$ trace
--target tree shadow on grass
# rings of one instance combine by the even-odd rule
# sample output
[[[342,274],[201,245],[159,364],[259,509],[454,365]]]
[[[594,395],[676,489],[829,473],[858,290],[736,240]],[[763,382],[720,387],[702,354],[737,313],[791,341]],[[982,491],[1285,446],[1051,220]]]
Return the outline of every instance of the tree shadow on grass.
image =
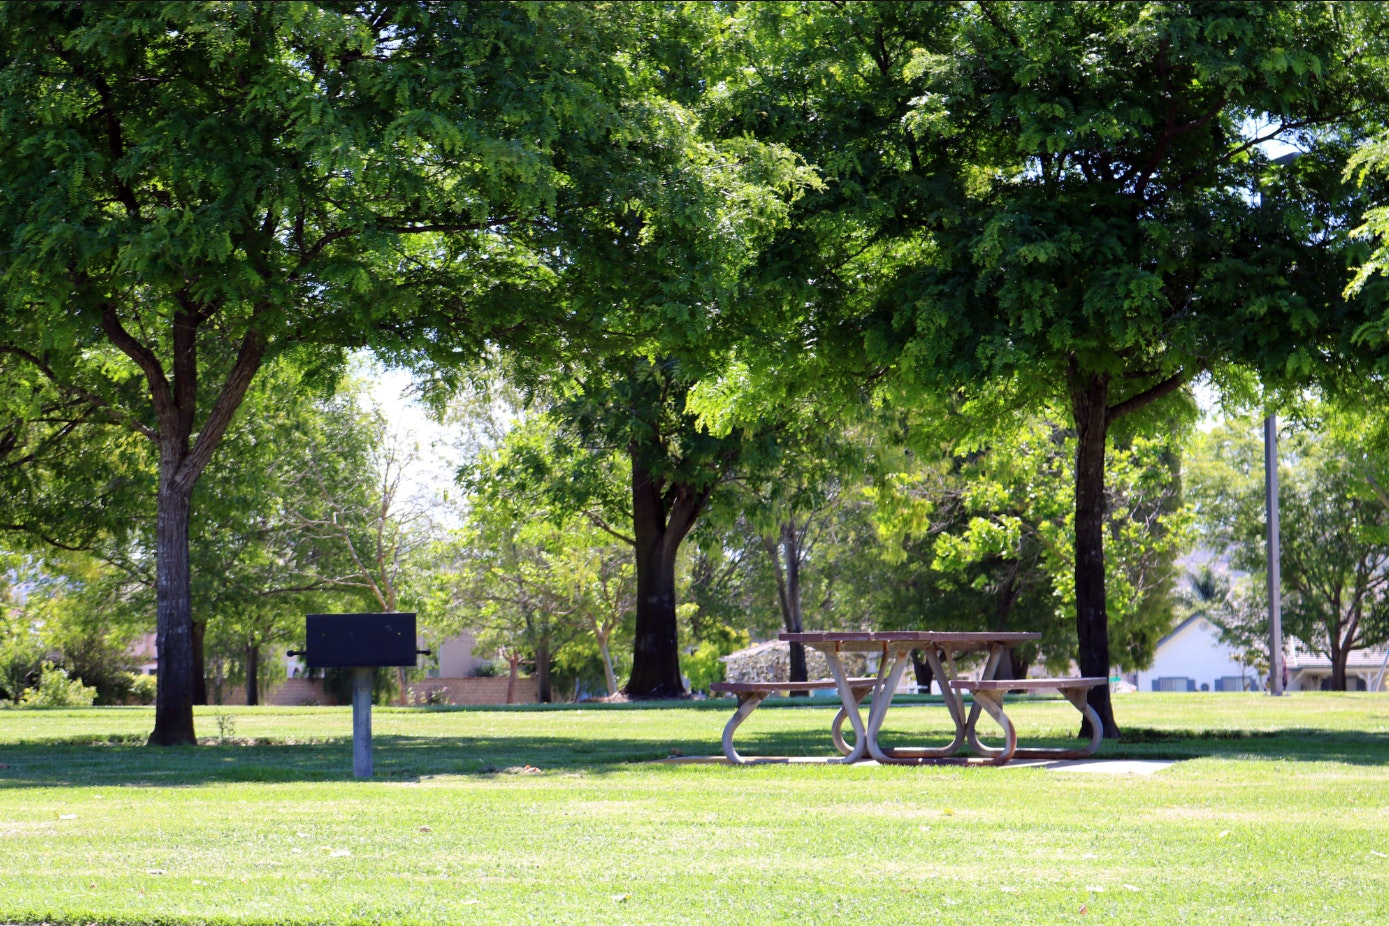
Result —
[[[134,737],[127,739],[0,746],[0,791],[20,787],[104,786],[175,787],[217,783],[354,781],[351,739],[317,741],[305,743],[240,740],[189,747],[148,747]],[[658,744],[621,739],[540,737],[523,735],[502,737],[374,735],[373,741],[374,782],[406,782],[441,776],[497,776],[558,772],[608,774],[622,766],[665,758],[674,750],[700,747],[687,743]]]
[[[221,783],[353,782],[351,738],[329,738],[306,741],[231,740],[190,748],[145,747],[143,735],[93,737],[0,744],[0,793],[8,789],[78,786],[182,787]],[[631,737],[618,736],[468,735],[375,735],[373,782],[414,782],[440,776],[500,777],[552,773],[607,775],[636,763],[649,763],[672,756],[721,755],[721,723],[698,735]],[[1219,758],[1378,765],[1389,764],[1389,734],[1301,728],[1272,731],[1184,731],[1126,728],[1121,741],[1102,744],[1097,759],[1170,759]],[[740,730],[735,743],[744,756],[834,756],[827,729]],[[1075,738],[1027,738],[1028,746],[1074,746]],[[921,734],[923,739],[941,736],[937,731]]]

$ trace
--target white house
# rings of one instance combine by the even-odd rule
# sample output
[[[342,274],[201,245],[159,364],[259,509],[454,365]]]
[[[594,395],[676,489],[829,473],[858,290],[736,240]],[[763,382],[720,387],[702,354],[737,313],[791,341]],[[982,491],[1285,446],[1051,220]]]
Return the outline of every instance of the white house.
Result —
[[[1154,658],[1150,668],[1130,674],[1130,681],[1141,691],[1236,691],[1257,690],[1263,688],[1263,679],[1254,668],[1241,664],[1236,650],[1221,641],[1219,629],[1203,617],[1194,616],[1182,622],[1157,643]]]

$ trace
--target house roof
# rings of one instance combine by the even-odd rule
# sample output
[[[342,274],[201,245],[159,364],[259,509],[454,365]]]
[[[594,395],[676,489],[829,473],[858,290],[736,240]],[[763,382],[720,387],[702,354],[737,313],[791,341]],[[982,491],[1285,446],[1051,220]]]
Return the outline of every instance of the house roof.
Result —
[[[1286,663],[1289,670],[1316,668],[1331,668],[1331,660],[1327,655],[1306,651],[1301,643],[1295,640],[1289,640],[1285,645],[1285,653]],[[1378,668],[1385,663],[1386,653],[1386,644],[1352,651],[1347,656],[1347,668]]]
[[[1205,615],[1197,614],[1193,614],[1172,628],[1169,633],[1156,642],[1155,649],[1162,647],[1167,642],[1175,637],[1188,626],[1199,619],[1203,619]]]

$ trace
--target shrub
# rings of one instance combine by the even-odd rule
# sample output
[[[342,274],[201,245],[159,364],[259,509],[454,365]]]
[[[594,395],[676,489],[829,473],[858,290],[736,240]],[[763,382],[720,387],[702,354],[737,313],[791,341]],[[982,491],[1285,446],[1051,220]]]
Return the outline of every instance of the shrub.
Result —
[[[475,665],[470,671],[470,677],[484,678],[499,677],[508,674],[509,670],[504,661],[495,659],[481,662]]]
[[[682,668],[692,691],[708,691],[711,685],[724,679],[726,667],[721,658],[748,645],[749,633],[721,624],[712,624],[706,631],[706,637],[693,653],[686,654],[682,660]]]
[[[96,703],[102,705],[123,705],[130,699],[134,665],[128,651],[127,642],[93,629],[78,629],[63,635],[56,641],[61,654],[60,664],[70,675],[96,690]]]
[[[130,677],[129,697],[141,705],[149,705],[155,702],[157,691],[157,677],[150,675],[127,673]]]
[[[37,680],[44,657],[43,647],[29,640],[21,638],[0,643],[0,698],[18,702],[24,691]]]
[[[44,707],[68,707],[93,705],[97,692],[94,687],[86,686],[78,679],[71,678],[66,671],[45,660],[42,666],[37,688],[26,689],[20,700],[21,706]]]

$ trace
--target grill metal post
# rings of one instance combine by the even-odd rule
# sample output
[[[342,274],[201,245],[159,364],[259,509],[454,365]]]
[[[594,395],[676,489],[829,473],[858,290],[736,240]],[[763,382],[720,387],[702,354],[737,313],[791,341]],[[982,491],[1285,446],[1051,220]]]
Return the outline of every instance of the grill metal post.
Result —
[[[370,667],[357,667],[352,669],[353,745],[353,762],[354,776],[358,778],[372,777],[373,771],[371,715],[374,669]]]

